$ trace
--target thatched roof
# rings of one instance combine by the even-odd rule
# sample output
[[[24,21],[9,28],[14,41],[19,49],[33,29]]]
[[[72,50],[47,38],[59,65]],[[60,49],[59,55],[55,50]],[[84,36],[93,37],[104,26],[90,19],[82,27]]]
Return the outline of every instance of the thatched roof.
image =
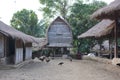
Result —
[[[44,47],[47,43],[46,38],[35,38],[37,42],[38,41],[40,43],[35,43],[31,44],[33,45],[33,50],[35,50],[36,51],[41,49],[44,48]]]
[[[82,34],[79,36],[78,37],[78,38],[82,38],[95,37],[99,37],[104,36],[111,33],[112,29],[113,29],[115,24],[114,21],[108,20],[103,20],[97,24],[90,29],[86,32]]]
[[[113,20],[114,18],[114,21],[116,17],[120,17],[120,0],[116,0],[114,1],[108,5],[100,9],[99,9],[91,15],[91,18],[102,19],[108,19],[108,18]]]
[[[1,21],[0,22],[0,33],[1,33],[6,36],[8,37],[12,37],[14,39],[20,39],[24,41],[22,42],[37,42],[34,37],[28,35],[23,33],[24,32],[21,32],[15,29],[14,28],[7,25]]]
[[[72,31],[70,24],[64,19],[63,19],[59,16],[53,21],[52,22],[47,29],[47,34],[46,34],[48,37],[48,32],[50,28],[54,23],[54,22],[59,21],[63,21],[67,26],[68,24],[69,29]],[[72,32],[71,33],[72,35]]]

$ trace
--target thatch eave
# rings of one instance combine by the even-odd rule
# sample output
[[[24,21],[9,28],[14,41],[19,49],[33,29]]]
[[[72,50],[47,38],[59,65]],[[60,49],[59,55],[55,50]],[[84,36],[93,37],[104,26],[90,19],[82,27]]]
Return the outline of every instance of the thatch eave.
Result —
[[[70,48],[74,47],[70,44],[62,43],[52,43],[46,46],[49,47],[66,47]]]
[[[115,25],[115,22],[110,20],[103,20],[97,24],[90,29],[79,36],[77,37],[80,38],[98,38],[103,36],[107,36],[107,35],[111,34],[111,32]]]
[[[120,17],[120,0],[116,0],[112,2],[108,5],[100,9],[99,9],[92,14],[91,16],[92,20],[93,18],[98,19],[108,19],[108,18],[112,20],[115,20],[117,18],[115,17]],[[118,14],[117,16],[115,15]]]
[[[6,36],[9,37],[10,37],[14,39],[19,39],[23,41],[24,43],[27,42],[35,42],[34,36],[33,38],[32,36],[22,33],[24,32],[21,32],[15,29],[14,28],[7,25],[1,21],[0,22],[0,33],[1,33]]]
[[[38,43],[34,43],[32,44],[33,46],[33,50],[34,50],[36,51],[41,49],[44,48],[47,44],[46,40],[47,42],[46,38],[35,38],[37,42]]]

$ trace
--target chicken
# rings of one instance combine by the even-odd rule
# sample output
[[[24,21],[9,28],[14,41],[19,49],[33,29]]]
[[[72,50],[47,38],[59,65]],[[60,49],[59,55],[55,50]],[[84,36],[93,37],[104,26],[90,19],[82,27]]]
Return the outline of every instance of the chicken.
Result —
[[[120,66],[120,63],[116,64],[116,65]]]
[[[72,57],[69,56],[68,58],[72,63]]]
[[[61,62],[57,65],[61,65],[65,63]]]
[[[68,59],[72,62],[72,58]]]
[[[48,58],[46,58],[46,62],[49,62],[51,60]]]
[[[44,61],[45,57],[46,56],[41,56],[39,59],[39,60]]]

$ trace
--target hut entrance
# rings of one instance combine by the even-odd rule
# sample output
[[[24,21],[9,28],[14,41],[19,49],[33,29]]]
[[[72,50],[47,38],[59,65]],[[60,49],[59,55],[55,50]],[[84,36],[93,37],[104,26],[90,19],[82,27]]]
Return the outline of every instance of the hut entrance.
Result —
[[[15,39],[8,39],[8,46],[9,44],[8,51],[9,51],[7,55],[6,54],[8,61],[7,59],[8,62],[6,63],[10,64],[14,64],[15,51]]]

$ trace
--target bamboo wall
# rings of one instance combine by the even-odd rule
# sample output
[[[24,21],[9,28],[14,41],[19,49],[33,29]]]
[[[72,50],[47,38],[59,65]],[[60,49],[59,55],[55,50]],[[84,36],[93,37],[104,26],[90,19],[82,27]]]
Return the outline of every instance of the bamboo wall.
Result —
[[[15,55],[15,64],[17,64],[23,61],[23,42],[21,40],[17,40],[14,42],[16,42],[15,46],[16,44]]]
[[[26,48],[25,53],[25,60],[32,59],[32,43],[26,43],[25,48],[26,46],[25,50]]]
[[[17,64],[23,61],[23,48],[18,48],[16,49],[15,60],[15,64]]]
[[[32,47],[26,47],[25,59],[27,60],[28,59],[32,59]]]
[[[70,45],[72,44],[72,32],[70,28],[69,25],[68,25],[63,21],[62,20],[59,20],[58,21],[57,20],[53,22],[48,31],[48,42],[49,44],[54,44],[54,47],[56,43],[56,47],[58,47],[62,45],[59,45],[59,44],[69,44]],[[58,44],[58,43],[60,43]],[[66,46],[64,45],[64,46]]]

